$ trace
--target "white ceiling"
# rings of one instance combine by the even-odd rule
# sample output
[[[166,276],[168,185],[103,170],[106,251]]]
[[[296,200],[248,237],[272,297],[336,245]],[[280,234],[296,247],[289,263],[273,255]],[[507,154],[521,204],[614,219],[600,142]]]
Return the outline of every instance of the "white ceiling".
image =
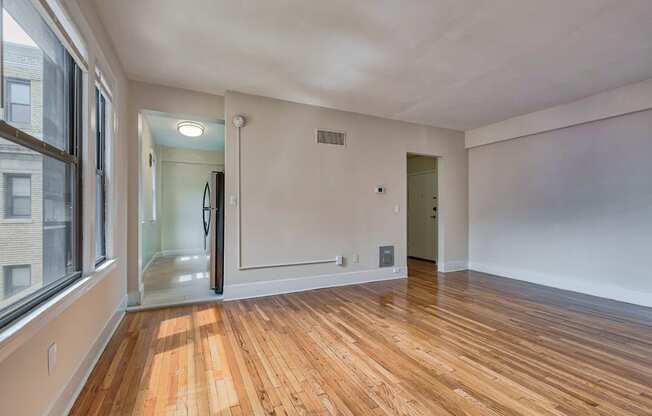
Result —
[[[225,131],[223,122],[194,118],[191,119],[164,113],[149,111],[144,111],[143,116],[150,128],[151,133],[155,143],[159,145],[171,147],[204,150],[224,150],[224,143]],[[180,134],[177,130],[177,123],[185,120],[191,120],[201,123],[205,128],[203,136],[198,137],[187,137]]]
[[[221,0],[94,0],[129,78],[219,94],[232,90],[356,112],[464,130],[571,101],[615,87],[652,77],[652,0],[354,0]]]

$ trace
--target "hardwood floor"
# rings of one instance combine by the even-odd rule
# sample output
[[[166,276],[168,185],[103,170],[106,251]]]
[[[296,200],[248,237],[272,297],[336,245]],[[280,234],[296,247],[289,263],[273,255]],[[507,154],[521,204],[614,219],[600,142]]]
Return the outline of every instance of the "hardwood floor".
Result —
[[[474,272],[436,274],[431,263],[410,261],[410,279],[322,290],[213,305],[172,308],[128,314],[106,350],[73,408],[72,415],[153,415],[220,414],[243,415],[283,414],[404,415],[652,415],[652,309],[551,289]]]

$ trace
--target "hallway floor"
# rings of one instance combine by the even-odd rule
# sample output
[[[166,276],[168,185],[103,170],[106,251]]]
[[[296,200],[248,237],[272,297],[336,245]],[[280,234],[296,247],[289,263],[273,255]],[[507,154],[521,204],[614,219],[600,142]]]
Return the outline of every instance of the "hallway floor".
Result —
[[[200,300],[218,296],[209,288],[208,255],[179,255],[177,256],[164,256],[156,258],[145,272],[143,276],[144,284],[144,295],[142,306],[165,305]]]

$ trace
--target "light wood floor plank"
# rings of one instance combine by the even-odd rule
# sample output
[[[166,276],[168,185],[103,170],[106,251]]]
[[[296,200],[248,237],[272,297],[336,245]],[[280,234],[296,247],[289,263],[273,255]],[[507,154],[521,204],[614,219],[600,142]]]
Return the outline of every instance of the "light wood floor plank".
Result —
[[[128,314],[111,340],[72,410],[73,415],[446,415],[637,416],[652,415],[652,309],[571,293],[474,272],[436,273],[432,264],[410,260],[408,280],[381,282],[218,304],[187,306]]]

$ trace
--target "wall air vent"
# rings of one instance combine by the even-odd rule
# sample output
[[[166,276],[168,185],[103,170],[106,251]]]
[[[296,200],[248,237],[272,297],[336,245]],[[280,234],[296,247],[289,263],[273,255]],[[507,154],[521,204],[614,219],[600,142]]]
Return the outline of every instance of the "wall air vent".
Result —
[[[316,132],[317,143],[322,144],[328,144],[333,145],[344,146],[346,138],[346,133],[341,131],[326,130],[322,129],[317,129]]]

